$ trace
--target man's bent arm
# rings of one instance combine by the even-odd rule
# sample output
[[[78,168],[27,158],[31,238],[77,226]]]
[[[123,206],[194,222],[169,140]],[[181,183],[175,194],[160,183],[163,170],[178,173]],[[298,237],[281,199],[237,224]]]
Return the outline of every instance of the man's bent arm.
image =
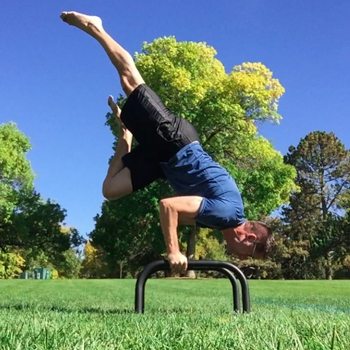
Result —
[[[193,222],[198,213],[199,208],[202,198],[198,196],[182,196],[180,197],[174,197],[162,199],[160,202],[160,218],[161,226],[165,241],[167,252],[169,262],[173,272],[178,273],[184,272],[187,268],[187,259],[180,251],[179,246],[177,229],[179,222]]]

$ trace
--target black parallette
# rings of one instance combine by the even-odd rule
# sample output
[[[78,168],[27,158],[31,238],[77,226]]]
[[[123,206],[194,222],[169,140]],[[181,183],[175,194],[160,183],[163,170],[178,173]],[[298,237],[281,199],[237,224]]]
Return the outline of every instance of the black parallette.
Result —
[[[232,263],[220,261],[200,260],[190,260],[188,263],[188,270],[197,270],[218,271],[225,275],[231,281],[233,296],[233,312],[240,312],[240,295],[242,299],[242,311],[246,313],[250,313],[250,297],[248,284],[245,276],[241,270]],[[148,264],[140,274],[137,280],[135,290],[135,313],[144,313],[145,291],[145,285],[148,278],[154,273],[158,271],[170,271],[170,267],[168,262],[163,260],[158,260]],[[239,293],[239,289],[237,279],[240,281],[241,293]]]

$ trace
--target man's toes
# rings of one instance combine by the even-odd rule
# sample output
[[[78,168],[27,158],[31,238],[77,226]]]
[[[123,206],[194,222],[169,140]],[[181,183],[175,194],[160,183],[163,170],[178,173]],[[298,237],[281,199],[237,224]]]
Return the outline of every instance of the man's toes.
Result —
[[[68,12],[62,12],[60,16],[60,18],[64,21],[66,21],[67,13]]]
[[[111,94],[108,98],[108,104],[111,108],[114,104],[115,106],[114,100],[112,95]]]

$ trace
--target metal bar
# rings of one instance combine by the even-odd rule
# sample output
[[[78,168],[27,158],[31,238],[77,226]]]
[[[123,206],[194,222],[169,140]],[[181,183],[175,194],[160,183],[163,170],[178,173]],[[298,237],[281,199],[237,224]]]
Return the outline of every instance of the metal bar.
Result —
[[[235,312],[239,311],[239,303],[238,290],[236,276],[240,282],[243,310],[243,312],[250,312],[250,299],[248,283],[242,271],[236,266],[229,262],[205,260],[191,261],[188,261],[188,270],[212,270],[220,272],[224,274],[229,278],[232,285],[233,293],[233,306]],[[145,287],[146,282],[150,275],[158,271],[170,271],[170,267],[168,262],[163,260],[157,260],[145,266],[144,270],[139,275],[136,283],[135,292],[135,312],[140,313],[144,313]]]
[[[229,279],[231,283],[233,296],[233,311],[238,313],[239,311],[240,313],[240,307],[241,307],[239,299],[240,299],[240,292],[238,286],[237,280],[233,272],[227,269],[222,269],[221,272],[226,275]]]

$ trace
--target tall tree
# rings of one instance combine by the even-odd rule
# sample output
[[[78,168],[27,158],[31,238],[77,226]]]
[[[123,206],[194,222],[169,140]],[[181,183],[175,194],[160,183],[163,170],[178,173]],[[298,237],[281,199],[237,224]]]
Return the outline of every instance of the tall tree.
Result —
[[[92,244],[95,248],[104,252],[104,259],[107,264],[110,277],[119,277],[122,270],[133,273],[138,270],[139,266],[145,264],[149,260],[160,256],[164,249],[163,239],[159,221],[158,204],[159,198],[164,197],[165,193],[169,194],[169,190],[166,184],[159,182],[151,185],[143,191],[139,191],[131,195],[116,201],[105,201],[102,206],[102,213],[95,218],[96,223],[95,228],[90,235]],[[129,270],[122,268],[126,264]]]
[[[236,179],[244,198],[247,216],[251,218],[258,218],[266,215],[287,200],[290,192],[294,189],[294,168],[283,163],[283,158],[266,139],[259,135],[255,121],[278,121],[282,118],[278,113],[278,101],[285,90],[269,69],[260,63],[244,63],[234,67],[228,75],[223,65],[216,57],[216,50],[204,43],[186,42],[179,42],[173,37],[157,39],[151,43],[144,44],[142,52],[136,55],[136,63],[145,80],[160,96],[167,107],[175,113],[188,119],[195,125],[205,147],[214,158],[228,169]]]
[[[26,153],[29,151],[31,146],[28,138],[12,123],[0,124],[0,278],[9,278],[13,277],[20,272],[24,262],[23,258],[18,251],[10,252],[6,250],[1,242],[4,238],[5,232],[5,228],[10,222],[11,214],[15,208],[24,192],[30,192],[33,186],[33,180],[34,176],[29,162],[26,157]]]
[[[0,236],[1,234],[1,225],[8,220],[19,199],[19,192],[27,190],[31,190],[33,186],[33,181],[34,175],[30,163],[26,157],[26,153],[30,150],[31,146],[28,138],[12,123],[5,124],[0,124]]]
[[[87,241],[84,247],[82,266],[80,275],[85,278],[89,278],[108,277],[108,271],[106,265],[104,261],[104,252],[100,249],[95,248],[90,241]]]
[[[217,59],[215,49],[204,43],[179,42],[173,37],[156,39],[151,43],[145,43],[141,53],[136,55],[136,63],[145,80],[159,95],[167,107],[175,113],[191,121],[197,129],[205,147],[218,162],[224,165],[235,178],[243,194],[247,214],[249,218],[261,218],[286,201],[294,188],[295,169],[291,166],[283,163],[283,158],[266,139],[259,135],[255,121],[269,120],[277,122],[282,118],[278,113],[278,101],[284,90],[280,83],[272,76],[272,72],[260,63],[246,63],[234,67],[231,73],[227,74],[222,63]],[[132,244],[136,232],[141,230],[144,238],[141,242],[149,242],[161,248],[162,235],[154,233],[159,231],[157,202],[160,194],[169,195],[171,190],[165,185],[161,183],[152,186],[141,194],[133,194],[133,199],[125,199],[124,204],[104,204],[102,216],[97,218],[96,228],[91,236],[94,246],[97,242],[113,240],[113,232],[109,232],[109,239],[102,239],[112,228],[106,225],[113,218],[122,217],[113,229],[118,230],[120,238],[135,249],[138,245]],[[108,249],[115,245],[115,253],[123,251],[120,243],[112,242]],[[112,129],[116,126],[110,118],[108,122]],[[130,223],[126,223],[125,218],[128,214]],[[132,212],[127,214],[128,205]],[[111,217],[101,218],[107,214]]]
[[[48,266],[52,266],[67,276],[71,276],[72,272],[68,269],[74,269],[75,275],[77,267],[72,264],[74,253],[72,249],[78,247],[83,243],[83,239],[76,229],[64,226],[64,220],[66,215],[66,211],[60,207],[60,205],[49,200],[43,201],[39,194],[34,192],[22,192],[19,202],[9,218],[3,225],[2,233],[0,236],[0,247],[4,252],[9,253],[20,251],[22,256],[25,260],[25,267],[29,269],[32,261],[40,262]]]
[[[297,170],[297,183],[300,188],[299,192],[293,193],[290,202],[290,206],[284,209],[285,220],[289,225],[291,238],[309,241],[311,253],[315,259],[324,259],[324,267],[327,278],[332,277],[332,261],[334,261],[334,252],[341,243],[338,236],[342,234],[335,228],[339,222],[337,218],[343,215],[346,208],[342,208],[343,199],[350,194],[350,153],[333,133],[317,131],[310,133],[302,139],[297,147],[291,146],[285,158],[286,162],[295,166]]]

